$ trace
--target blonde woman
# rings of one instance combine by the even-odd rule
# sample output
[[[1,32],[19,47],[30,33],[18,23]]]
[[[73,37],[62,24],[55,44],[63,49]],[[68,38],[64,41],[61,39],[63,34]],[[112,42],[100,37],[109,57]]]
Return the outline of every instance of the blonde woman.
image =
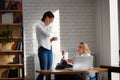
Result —
[[[91,54],[91,52],[88,46],[85,42],[80,42],[78,46],[78,47],[77,51],[78,49],[78,54],[81,56],[90,56]]]
[[[79,54],[79,56],[91,56],[91,52],[88,46],[85,42],[81,42],[79,43],[77,51],[78,50],[78,54]],[[88,74],[77,74],[76,76],[77,76],[77,78],[79,78],[78,80],[91,80],[92,79],[92,80],[97,80],[95,79],[95,73],[88,73]],[[81,78],[81,79],[80,78]],[[94,79],[93,79],[94,78]]]
[[[85,42],[80,42],[78,45],[77,49],[79,57],[80,56],[91,56],[91,52],[88,46]],[[73,60],[71,58],[67,60],[68,65],[69,64],[73,64]]]

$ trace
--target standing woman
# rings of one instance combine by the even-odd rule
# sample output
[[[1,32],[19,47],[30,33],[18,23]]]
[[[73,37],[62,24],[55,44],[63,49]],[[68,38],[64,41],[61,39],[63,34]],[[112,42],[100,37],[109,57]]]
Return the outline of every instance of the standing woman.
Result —
[[[54,38],[50,38],[51,30],[51,25],[49,25],[53,22],[54,18],[54,14],[50,11],[46,11],[48,12],[45,12],[42,18],[40,23],[36,25],[36,35],[38,43],[38,54],[40,65],[40,69],[43,70],[50,70],[52,66],[53,57],[52,53],[52,49],[51,42],[54,41]],[[43,80],[44,76],[45,75],[39,74],[37,78],[37,80]],[[51,80],[51,76],[50,75],[46,75],[46,80]]]

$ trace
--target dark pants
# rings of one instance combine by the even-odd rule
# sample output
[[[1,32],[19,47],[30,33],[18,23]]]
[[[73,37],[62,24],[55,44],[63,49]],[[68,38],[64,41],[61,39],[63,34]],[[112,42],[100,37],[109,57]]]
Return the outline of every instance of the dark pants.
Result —
[[[55,80],[77,80],[75,75],[73,74],[57,74],[59,75],[55,75]]]
[[[38,55],[40,63],[40,69],[43,70],[51,70],[52,64],[53,59],[52,50],[45,49],[45,48],[41,46],[38,50]],[[45,75],[39,74],[37,78],[37,80],[43,80],[43,79]],[[51,80],[51,76],[50,75],[46,75],[46,80]]]
[[[96,77],[95,73],[89,73],[87,74],[61,74],[55,75],[55,80],[83,80],[82,77],[85,76],[86,76],[86,80],[96,80],[95,75]]]

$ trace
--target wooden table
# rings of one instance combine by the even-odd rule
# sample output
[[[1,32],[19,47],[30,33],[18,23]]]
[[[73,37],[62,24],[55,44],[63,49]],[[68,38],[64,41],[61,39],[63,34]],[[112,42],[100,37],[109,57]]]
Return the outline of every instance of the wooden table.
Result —
[[[99,66],[102,68],[108,69],[108,80],[111,80],[111,73],[113,72],[120,73],[120,66],[112,66],[104,65]]]
[[[92,68],[94,69],[86,70],[64,70],[66,69],[60,70],[36,70],[37,73],[48,75],[51,74],[73,74],[86,73],[92,73],[92,72],[96,73],[107,72],[108,70],[109,69],[99,68]]]

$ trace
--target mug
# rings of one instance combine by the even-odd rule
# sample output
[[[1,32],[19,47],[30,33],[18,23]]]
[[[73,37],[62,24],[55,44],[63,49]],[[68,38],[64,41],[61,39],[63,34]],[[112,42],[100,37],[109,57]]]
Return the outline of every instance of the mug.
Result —
[[[53,37],[54,41],[58,40],[58,37]]]

